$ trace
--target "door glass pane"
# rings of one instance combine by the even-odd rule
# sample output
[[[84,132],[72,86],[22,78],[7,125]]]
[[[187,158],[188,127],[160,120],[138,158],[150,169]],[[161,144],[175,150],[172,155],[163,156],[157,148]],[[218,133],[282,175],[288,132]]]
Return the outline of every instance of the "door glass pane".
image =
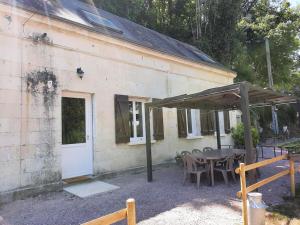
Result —
[[[85,99],[79,98],[73,98],[63,97],[62,100],[62,144],[68,144],[85,143],[86,141],[86,135],[85,112]]]
[[[134,124],[133,117],[133,102],[131,101],[129,101],[129,121],[130,133],[130,137],[132,137],[133,139],[134,135],[134,126],[133,122]]]
[[[143,118],[142,107],[142,103],[140,102],[136,102],[136,117],[137,133],[137,137],[143,137]]]

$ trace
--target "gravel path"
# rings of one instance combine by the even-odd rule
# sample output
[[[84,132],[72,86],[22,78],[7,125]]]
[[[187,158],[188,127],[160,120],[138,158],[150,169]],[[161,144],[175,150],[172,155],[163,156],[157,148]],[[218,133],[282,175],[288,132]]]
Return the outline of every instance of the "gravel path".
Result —
[[[120,186],[120,189],[86,198],[82,199],[71,195],[65,192],[50,193],[33,198],[29,198],[24,200],[15,201],[0,208],[0,214],[6,222],[12,225],[59,225],[78,224],[111,212],[124,208],[126,199],[132,197],[136,199],[137,207],[137,219],[140,225],[175,225],[214,224],[230,225],[241,224],[241,202],[234,196],[239,189],[239,183],[234,184],[231,179],[230,185],[226,186],[220,176],[217,176],[215,187],[208,187],[204,178],[199,192],[193,183],[187,183],[184,187],[182,184],[182,170],[178,167],[174,165],[157,168],[154,172],[154,182],[150,183],[146,183],[146,176],[145,172],[130,174],[106,180],[106,182]],[[281,196],[289,195],[289,179],[287,176],[259,190],[264,193],[264,199],[267,204],[276,204],[282,202]],[[283,169],[288,166],[288,161],[282,161],[273,166],[264,168],[261,172],[263,177],[271,175]],[[299,176],[296,180],[299,182]]]

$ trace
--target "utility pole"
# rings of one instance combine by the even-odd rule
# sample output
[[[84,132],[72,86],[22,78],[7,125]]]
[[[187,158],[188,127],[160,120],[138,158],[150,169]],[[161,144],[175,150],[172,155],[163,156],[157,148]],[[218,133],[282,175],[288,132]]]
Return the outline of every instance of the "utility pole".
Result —
[[[273,89],[273,79],[272,75],[271,64],[270,51],[269,42],[268,38],[265,38],[266,54],[267,64],[268,76],[269,84],[269,88]]]
[[[268,38],[265,38],[266,53],[267,65],[268,74],[269,88],[272,89],[273,89],[273,79],[272,75],[271,62],[270,51],[269,42]],[[278,123],[277,114],[275,108],[275,106],[272,106],[272,127],[275,134],[276,135],[278,135],[279,128],[278,127]]]

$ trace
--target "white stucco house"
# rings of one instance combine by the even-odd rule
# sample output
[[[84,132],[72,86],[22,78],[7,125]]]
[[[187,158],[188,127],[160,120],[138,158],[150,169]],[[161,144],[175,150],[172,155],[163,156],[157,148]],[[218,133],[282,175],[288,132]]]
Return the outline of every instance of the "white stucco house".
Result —
[[[145,146],[144,103],[158,99],[201,91],[209,88],[231,84],[236,74],[232,71],[227,69],[196,48],[94,7],[76,0],[47,1],[43,0],[0,0],[0,162],[0,195],[3,199],[23,193],[60,188],[63,179],[85,175],[100,175],[142,167],[146,165]],[[177,109],[163,109],[162,113],[155,113],[151,115],[153,130],[152,139],[153,163],[158,164],[173,160],[176,153],[185,150],[200,149],[206,146],[217,146],[213,123],[209,113],[188,109],[184,115],[186,123],[178,126]],[[223,145],[231,143],[229,129],[237,124],[235,112],[219,112]]]

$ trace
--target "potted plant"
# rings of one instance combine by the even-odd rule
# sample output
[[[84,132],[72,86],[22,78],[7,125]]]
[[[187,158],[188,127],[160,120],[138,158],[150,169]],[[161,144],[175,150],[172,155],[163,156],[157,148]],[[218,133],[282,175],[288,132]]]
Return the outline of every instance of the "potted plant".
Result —
[[[245,146],[244,133],[244,127],[242,123],[239,124],[235,127],[237,128],[232,128],[232,137],[234,141],[235,146],[238,147],[243,147]],[[252,126],[251,130],[253,146],[256,147],[259,142],[259,133],[257,129],[253,127]]]

